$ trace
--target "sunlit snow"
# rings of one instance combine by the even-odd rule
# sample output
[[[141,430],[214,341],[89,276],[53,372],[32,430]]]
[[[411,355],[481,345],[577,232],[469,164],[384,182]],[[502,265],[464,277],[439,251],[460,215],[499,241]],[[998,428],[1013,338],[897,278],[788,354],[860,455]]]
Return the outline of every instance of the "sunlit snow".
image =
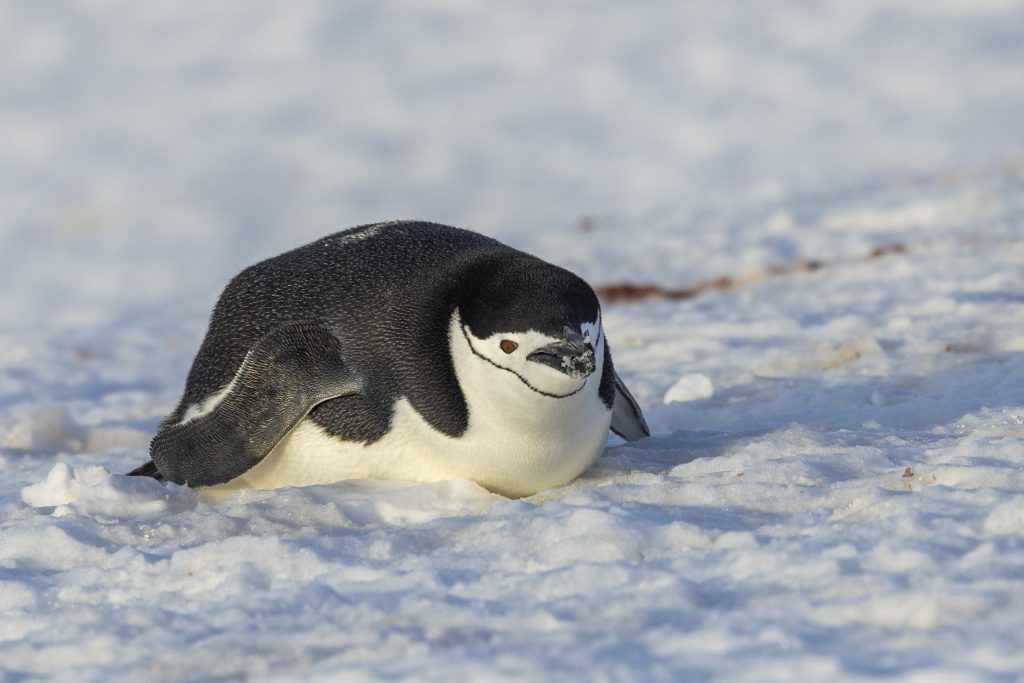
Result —
[[[161,3],[11,0],[0,6],[0,658],[0,681],[386,680],[773,681],[1009,681],[1024,676],[1024,4],[1016,1],[689,3],[275,2]],[[574,270],[597,286],[631,281],[672,288],[712,282],[693,298],[605,303],[603,318],[617,367],[645,411],[653,437],[627,445],[614,436],[600,462],[574,483],[514,501],[462,480],[430,484],[366,481],[216,496],[123,474],[146,460],[148,438],[177,401],[219,288],[247,264],[345,227],[395,218],[419,218],[471,227]]]

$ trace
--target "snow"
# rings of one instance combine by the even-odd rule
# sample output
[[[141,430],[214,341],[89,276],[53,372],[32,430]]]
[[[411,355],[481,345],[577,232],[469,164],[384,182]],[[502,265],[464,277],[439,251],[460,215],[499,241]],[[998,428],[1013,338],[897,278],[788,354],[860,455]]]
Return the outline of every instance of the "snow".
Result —
[[[16,0],[0,5],[0,411],[0,681],[369,680],[1017,680],[1024,672],[1024,115],[1024,4],[1011,0],[930,2],[628,3],[325,2],[132,3],[100,0],[53,4]],[[369,481],[219,496],[123,475],[145,459],[147,439],[177,401],[211,307],[227,278],[250,263],[350,225],[411,216],[472,227],[573,269],[597,286],[629,280],[668,287],[720,282],[692,299],[607,303],[603,319],[619,370],[644,410],[654,436],[629,445],[612,436],[602,459],[574,483],[515,501],[463,480],[424,485]]]

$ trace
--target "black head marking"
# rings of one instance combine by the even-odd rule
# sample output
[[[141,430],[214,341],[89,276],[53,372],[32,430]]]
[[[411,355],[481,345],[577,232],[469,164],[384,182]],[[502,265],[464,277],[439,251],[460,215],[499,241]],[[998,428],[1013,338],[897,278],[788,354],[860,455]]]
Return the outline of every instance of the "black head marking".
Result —
[[[513,333],[534,330],[552,337],[561,337],[567,328],[575,333],[581,332],[581,324],[598,320],[599,304],[593,291],[581,278],[566,270],[519,252],[495,254],[481,261],[468,270],[458,294],[459,308],[463,322],[477,338],[486,338],[502,332]]]

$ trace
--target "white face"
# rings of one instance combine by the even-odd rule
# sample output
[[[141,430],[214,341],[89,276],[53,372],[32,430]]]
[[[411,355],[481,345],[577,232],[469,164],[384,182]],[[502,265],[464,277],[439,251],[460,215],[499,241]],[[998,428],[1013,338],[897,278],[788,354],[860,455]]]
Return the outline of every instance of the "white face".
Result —
[[[457,328],[468,348],[478,360],[491,366],[478,368],[480,376],[494,375],[491,379],[496,388],[513,378],[522,385],[537,394],[554,398],[563,398],[576,394],[589,382],[598,382],[603,364],[603,334],[599,317],[595,322],[582,324],[583,337],[594,347],[593,358],[595,372],[589,375],[562,371],[551,366],[528,358],[530,354],[563,340],[533,330],[517,333],[499,333],[486,338],[479,338],[473,335],[469,328],[458,321]],[[453,348],[459,348],[459,340],[453,339]]]
[[[487,338],[474,337],[456,312],[451,319],[449,329],[450,350],[455,371],[469,411],[468,431],[457,441],[465,446],[458,453],[466,468],[483,474],[476,480],[488,480],[496,489],[520,495],[568,481],[594,462],[603,450],[612,413],[599,397],[605,345],[599,318],[579,331],[589,336],[592,358],[587,356],[589,348],[575,333],[562,340],[535,331],[513,334],[497,334]],[[569,358],[563,367],[557,355],[548,356],[548,349],[531,361],[527,356],[558,342]]]

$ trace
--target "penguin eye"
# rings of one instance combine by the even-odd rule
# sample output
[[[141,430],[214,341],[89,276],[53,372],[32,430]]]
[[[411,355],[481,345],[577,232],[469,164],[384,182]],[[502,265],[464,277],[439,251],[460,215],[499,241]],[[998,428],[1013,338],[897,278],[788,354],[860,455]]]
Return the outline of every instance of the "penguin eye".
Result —
[[[505,339],[500,342],[500,347],[506,354],[510,354],[515,351],[518,347],[517,343],[511,340]]]

